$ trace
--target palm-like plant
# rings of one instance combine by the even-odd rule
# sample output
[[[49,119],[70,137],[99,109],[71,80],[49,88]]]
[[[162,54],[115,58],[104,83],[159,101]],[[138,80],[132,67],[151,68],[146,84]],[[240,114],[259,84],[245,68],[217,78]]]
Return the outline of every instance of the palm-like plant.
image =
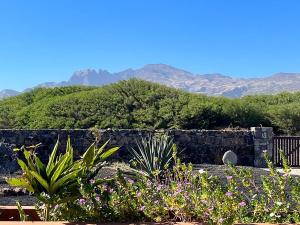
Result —
[[[53,205],[66,202],[78,197],[79,191],[78,178],[89,178],[96,175],[106,158],[117,151],[119,147],[112,148],[104,152],[104,149],[108,142],[98,149],[92,144],[83,155],[81,159],[74,161],[74,152],[70,142],[70,137],[68,140],[65,153],[57,156],[57,152],[59,144],[59,139],[57,141],[46,165],[43,163],[37,155],[35,149],[39,146],[23,147],[16,150],[22,152],[25,160],[18,159],[18,163],[23,171],[23,175],[21,177],[8,179],[7,182],[12,186],[16,186],[25,188],[36,196],[41,202],[45,203],[44,215],[45,220],[49,220],[49,211]]]
[[[171,165],[173,161],[172,160],[175,156],[177,152],[177,146],[173,143],[173,139],[166,135],[155,136],[149,135],[148,137],[140,139],[142,140],[137,142],[136,147],[129,149],[129,151],[133,158],[133,166],[137,169],[144,175],[148,177],[153,178],[161,175],[163,171],[167,170]]]

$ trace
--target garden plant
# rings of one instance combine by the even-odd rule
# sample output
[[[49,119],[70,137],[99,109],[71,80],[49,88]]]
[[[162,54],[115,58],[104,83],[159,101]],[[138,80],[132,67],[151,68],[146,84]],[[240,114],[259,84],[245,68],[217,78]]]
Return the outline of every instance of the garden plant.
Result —
[[[11,178],[6,181],[13,186],[23,187],[36,196],[41,206],[40,208],[41,217],[45,220],[50,220],[50,212],[55,206],[66,202],[73,201],[80,196],[78,179],[92,179],[97,175],[98,171],[102,168],[107,157],[114,153],[119,149],[118,147],[112,148],[104,152],[104,148],[109,143],[107,142],[97,150],[95,143],[90,146],[79,160],[74,161],[74,152],[70,142],[70,138],[68,138],[65,154],[57,155],[59,145],[59,141],[58,139],[46,165],[40,159],[36,151],[39,145],[27,147],[23,147],[14,151],[21,151],[23,159],[18,159],[18,163],[23,171],[23,176],[16,178]]]
[[[267,222],[274,223],[300,223],[300,179],[290,175],[290,170],[283,154],[281,155],[284,167],[284,173],[279,173],[265,153],[265,158],[270,171],[269,175],[259,176],[259,183],[255,178],[252,170],[248,168],[242,168],[229,165],[226,172],[227,176],[225,181],[215,176],[211,176],[205,171],[201,170],[197,171],[193,169],[193,165],[182,163],[176,153],[176,148],[172,148],[172,162],[168,162],[169,167],[160,167],[159,176],[147,176],[139,172],[133,177],[129,177],[119,171],[113,179],[98,179],[94,176],[99,167],[97,163],[102,161],[116,149],[102,153],[102,151],[92,147],[93,151],[87,150],[82,159],[68,164],[62,171],[60,179],[73,171],[78,175],[67,181],[63,188],[53,189],[51,182],[52,175],[46,175],[47,185],[41,183],[39,175],[43,170],[47,172],[47,168],[41,170],[40,164],[33,152],[27,159],[26,166],[21,163],[25,175],[19,180],[11,180],[10,183],[16,185],[25,179],[34,189],[29,188],[24,184],[22,185],[39,197],[39,207],[49,207],[45,217],[42,209],[41,215],[44,220],[58,220],[80,222],[199,222],[210,224],[259,223]],[[65,157],[61,156],[52,162],[57,163]],[[149,148],[140,148],[147,152]],[[81,165],[77,172],[77,164]],[[71,154],[70,149],[65,154]],[[22,149],[26,155],[27,150]],[[32,156],[35,161],[31,162]],[[33,165],[34,169],[29,168]]]

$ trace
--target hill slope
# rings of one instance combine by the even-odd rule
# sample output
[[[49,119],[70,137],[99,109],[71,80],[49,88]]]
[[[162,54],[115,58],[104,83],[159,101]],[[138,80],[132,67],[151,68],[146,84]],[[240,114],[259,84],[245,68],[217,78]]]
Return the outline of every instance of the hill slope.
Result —
[[[295,134],[300,133],[300,93],[284,93],[276,95],[267,95],[249,96],[239,99],[230,99],[222,97],[215,97],[192,93],[137,79],[132,79],[100,87],[86,87],[82,86],[47,88],[39,88],[15,97],[8,98],[0,101],[0,128],[32,128],[36,129],[47,128],[90,128],[94,127],[103,128],[141,128],[154,129],[169,128],[192,129],[217,129],[229,127],[240,127],[247,128],[251,126],[274,126],[278,132],[291,133]]]

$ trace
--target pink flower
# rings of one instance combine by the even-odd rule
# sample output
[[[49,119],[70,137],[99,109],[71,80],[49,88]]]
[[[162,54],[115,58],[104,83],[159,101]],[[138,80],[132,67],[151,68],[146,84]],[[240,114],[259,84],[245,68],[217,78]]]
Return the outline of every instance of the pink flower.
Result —
[[[228,196],[232,196],[232,192],[226,192],[225,195]]]
[[[204,216],[207,217],[211,216],[210,215],[208,212],[204,212]]]
[[[239,203],[239,206],[242,207],[246,206],[246,202],[244,201],[243,201]]]
[[[141,208],[140,206],[140,211],[144,211],[145,207],[146,206],[142,206]]]
[[[96,201],[100,201],[100,196],[96,196],[95,199]]]
[[[108,186],[107,190],[110,194],[113,193],[114,189],[109,187]]]
[[[140,197],[141,196],[141,192],[137,192],[136,195],[138,197]]]
[[[225,220],[223,218],[219,218],[218,221],[220,223],[221,223]]]
[[[79,198],[79,202],[82,206],[83,205],[86,203],[86,200],[82,198],[80,200]]]
[[[148,180],[146,184],[148,188],[149,187],[150,187],[152,183],[149,181]]]
[[[181,193],[183,191],[180,189],[176,191],[175,191],[173,195],[174,196],[175,196]]]
[[[133,184],[134,182],[134,180],[130,179],[126,180],[129,182],[127,183]]]
[[[284,173],[283,176],[283,177],[287,177],[289,174],[288,173]]]
[[[93,179],[91,179],[90,182],[90,184],[95,184],[96,181]]]
[[[228,180],[230,180],[234,177],[232,176],[227,176],[226,179]]]

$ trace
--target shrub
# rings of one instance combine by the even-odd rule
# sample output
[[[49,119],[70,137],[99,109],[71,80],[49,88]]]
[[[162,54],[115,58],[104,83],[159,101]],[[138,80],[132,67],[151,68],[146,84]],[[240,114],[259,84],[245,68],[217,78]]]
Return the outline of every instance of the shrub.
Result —
[[[290,172],[285,160],[284,174],[280,174],[274,167],[268,158],[266,158],[270,171],[269,177],[261,176],[262,186],[258,187],[251,170],[232,166],[228,167],[226,183],[222,183],[217,177],[209,176],[204,170],[194,171],[191,164],[185,165],[178,160],[171,170],[164,171],[164,179],[155,179],[142,176],[138,176],[135,181],[125,177],[120,172],[115,179],[108,182],[100,183],[94,181],[81,184],[81,197],[77,200],[60,206],[57,215],[62,216],[58,219],[66,219],[75,221],[96,222],[123,222],[152,221],[158,222],[177,221],[187,222],[192,221],[214,224],[253,223],[258,222],[289,223],[300,222],[300,198],[300,180],[290,176]]]
[[[69,137],[67,144],[65,153],[57,156],[59,141],[58,139],[57,142],[49,158],[47,165],[42,162],[35,151],[38,146],[24,147],[16,150],[22,152],[25,159],[26,160],[18,159],[18,163],[23,171],[23,176],[16,178],[10,178],[6,181],[11,185],[25,188],[36,196],[40,202],[44,204],[44,210],[41,212],[45,220],[50,220],[50,210],[57,204],[62,204],[77,199],[80,195],[78,178],[85,179],[92,179],[103,165],[105,159],[118,150],[118,147],[109,149],[108,151],[103,152],[104,148],[108,142],[98,149],[96,149],[95,144],[91,145],[82,156],[82,159],[74,161],[73,150]]]

